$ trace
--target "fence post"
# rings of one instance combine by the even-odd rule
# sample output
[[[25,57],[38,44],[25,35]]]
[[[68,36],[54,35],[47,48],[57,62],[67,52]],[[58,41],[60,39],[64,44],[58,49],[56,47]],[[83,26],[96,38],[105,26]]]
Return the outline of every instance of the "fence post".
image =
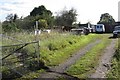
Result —
[[[36,21],[36,27],[35,31],[36,29],[35,39],[37,42],[36,48],[37,60],[39,64],[40,54],[40,46],[39,42],[40,44],[39,37],[39,32],[38,25],[38,21]]]

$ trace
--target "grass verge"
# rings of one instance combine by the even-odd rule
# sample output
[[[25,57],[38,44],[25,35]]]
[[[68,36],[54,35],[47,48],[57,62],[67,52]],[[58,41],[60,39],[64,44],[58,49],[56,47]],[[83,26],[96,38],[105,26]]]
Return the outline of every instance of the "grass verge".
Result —
[[[117,79],[115,80],[120,80],[120,40],[118,40],[118,43],[116,45],[116,50],[115,55],[114,55],[112,60],[111,63],[111,68],[108,72],[107,76],[108,80]]]
[[[85,46],[91,42],[95,41],[96,39],[100,39],[101,37],[101,35],[97,36],[99,35],[93,34],[91,34],[87,36],[81,36],[69,35],[65,38],[58,38],[51,41],[50,40],[46,43],[43,43],[41,46],[41,57],[44,61],[47,66],[55,66],[63,62],[67,59],[73,54],[77,51]]]

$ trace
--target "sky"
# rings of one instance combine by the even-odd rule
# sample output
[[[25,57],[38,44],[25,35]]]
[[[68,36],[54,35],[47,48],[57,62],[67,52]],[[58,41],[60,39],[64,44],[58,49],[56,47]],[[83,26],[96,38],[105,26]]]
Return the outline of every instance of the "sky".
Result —
[[[64,9],[68,10],[72,8],[75,8],[77,11],[78,16],[77,17],[77,21],[83,23],[87,23],[88,21],[94,24],[96,24],[100,19],[101,14],[106,13],[110,13],[108,14],[112,15],[116,22],[117,20],[118,22],[118,3],[120,0],[0,0],[0,21],[4,21],[6,16],[11,13],[16,14],[14,13],[18,14],[19,17],[23,16],[24,17],[28,16],[30,13],[34,8],[35,7],[39,7],[37,6],[43,5],[49,10],[53,12],[53,15],[55,15],[59,12]]]

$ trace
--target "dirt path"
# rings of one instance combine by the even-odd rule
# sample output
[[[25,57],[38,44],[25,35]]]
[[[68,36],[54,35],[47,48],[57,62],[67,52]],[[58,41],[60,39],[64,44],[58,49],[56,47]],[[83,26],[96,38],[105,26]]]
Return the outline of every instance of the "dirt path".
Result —
[[[96,41],[89,44],[85,47],[79,51],[75,54],[74,54],[68,59],[63,63],[62,63],[57,66],[50,68],[50,70],[49,71],[44,73],[40,75],[40,78],[56,78],[60,77],[69,78],[76,78],[77,80],[77,78],[69,75],[65,73],[64,73],[66,69],[72,65],[79,59],[84,55],[85,55],[86,52],[90,50],[90,49],[101,41],[102,40],[96,40]]]
[[[112,41],[110,45],[104,50],[104,54],[102,56],[99,61],[99,65],[96,70],[95,73],[91,74],[90,77],[91,78],[106,78],[106,74],[107,72],[110,68],[110,66],[111,60],[115,52],[115,44],[117,41],[117,39],[112,39]]]
[[[74,54],[68,59],[63,63],[62,64],[58,64],[60,65],[53,68],[51,68],[51,71],[55,72],[64,73],[65,70],[72,65],[79,59],[84,55],[85,55],[85,53],[89,51],[92,47],[99,43],[101,40],[97,40],[97,41],[88,45],[84,48],[80,50],[75,54]]]

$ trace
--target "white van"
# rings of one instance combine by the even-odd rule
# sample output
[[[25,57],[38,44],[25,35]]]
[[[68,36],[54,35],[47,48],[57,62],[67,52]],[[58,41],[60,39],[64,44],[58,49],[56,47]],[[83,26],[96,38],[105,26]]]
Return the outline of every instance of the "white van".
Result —
[[[105,28],[103,24],[97,24],[95,27],[95,31],[100,33],[101,32],[105,32]]]

